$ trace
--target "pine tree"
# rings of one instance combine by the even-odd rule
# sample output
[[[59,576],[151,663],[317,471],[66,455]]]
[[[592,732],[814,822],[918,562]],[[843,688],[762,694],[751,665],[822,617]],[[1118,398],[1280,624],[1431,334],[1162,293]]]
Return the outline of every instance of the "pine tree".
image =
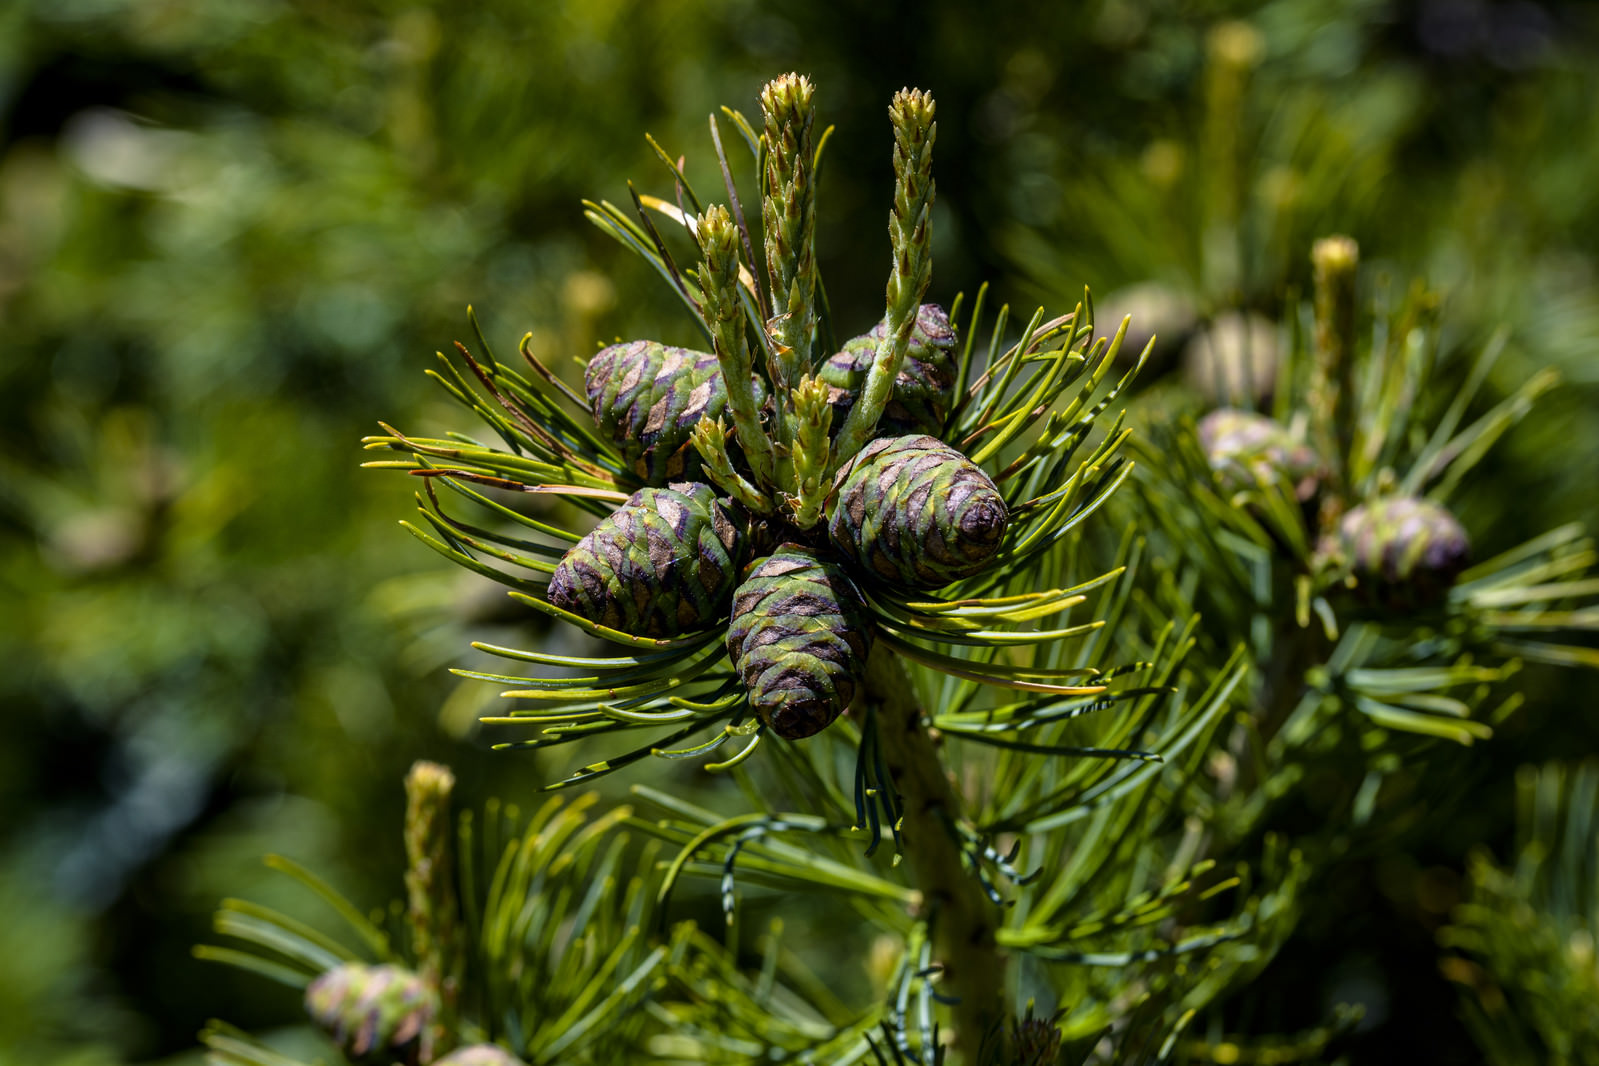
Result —
[[[499,807],[450,825],[448,772],[421,765],[409,776],[407,905],[392,929],[368,919],[307,871],[276,861],[345,917],[354,947],[249,903],[226,903],[217,928],[254,948],[201,950],[307,990],[308,1010],[352,1061],[984,1063],[1239,1061],[1239,1043],[1192,1021],[1259,972],[1294,927],[1308,886],[1358,835],[1392,828],[1391,782],[1440,741],[1479,741],[1517,702],[1510,680],[1519,659],[1592,662],[1592,546],[1569,528],[1469,567],[1470,535],[1445,508],[1450,491],[1547,383],[1538,381],[1468,424],[1472,390],[1432,410],[1435,302],[1419,290],[1393,315],[1365,318],[1353,241],[1318,243],[1312,330],[1290,329],[1272,412],[1224,411],[1133,434],[1123,395],[1149,350],[1124,354],[1130,323],[1097,324],[1090,295],[1064,314],[987,315],[986,295],[931,304],[936,107],[930,94],[906,89],[893,98],[892,264],[881,322],[840,345],[814,251],[820,156],[815,86],[791,74],[765,86],[759,124],[725,111],[758,175],[759,213],[742,205],[718,117],[710,124],[727,203],[706,203],[667,153],[675,197],[589,204],[590,219],[650,262],[691,313],[707,351],[638,340],[608,347],[589,360],[581,392],[521,343],[522,369],[496,357],[480,331],[433,373],[498,439],[420,438],[389,428],[366,444],[421,482],[419,540],[459,565],[504,584],[520,604],[612,647],[605,655],[478,645],[523,672],[459,671],[507,690],[506,749],[579,753],[550,803],[527,816]],[[755,889],[826,898],[832,966],[871,974],[877,994],[853,998],[773,927],[760,937],[740,928],[741,898]],[[1322,827],[1296,835],[1276,814],[1312,774],[1331,767],[1343,783]],[[651,769],[686,759],[731,780],[707,808],[652,784]],[[216,1062],[285,1066],[294,1062],[219,1024],[206,1038]],[[1255,1048],[1284,1062],[1317,1058],[1350,1017]],[[716,881],[725,928],[715,936],[688,915],[688,881]],[[635,801],[596,814],[597,794],[566,791],[627,769]],[[532,502],[554,499],[593,525],[572,529]]]

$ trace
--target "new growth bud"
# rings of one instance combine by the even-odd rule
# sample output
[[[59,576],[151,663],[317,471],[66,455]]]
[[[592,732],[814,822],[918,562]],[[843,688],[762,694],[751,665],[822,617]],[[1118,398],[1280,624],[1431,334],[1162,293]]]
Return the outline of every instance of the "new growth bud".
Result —
[[[404,837],[408,862],[405,877],[408,898],[407,915],[420,976],[438,998],[441,1009],[440,1030],[454,1009],[463,947],[451,849],[451,797],[456,780],[448,767],[428,761],[415,762],[404,780],[407,803]],[[441,1043],[442,1032],[435,1031],[435,1044]]]
[[[1359,254],[1357,242],[1343,235],[1316,240],[1312,252],[1315,316],[1315,359],[1308,403],[1318,444],[1333,466],[1335,475],[1342,479],[1352,448],[1355,413],[1356,282]]]
[[[835,441],[833,461],[836,468],[860,450],[873,436],[907,352],[920,304],[930,282],[932,266],[930,214],[936,190],[931,172],[933,145],[936,139],[935,105],[930,93],[905,88],[896,94],[889,110],[895,138],[894,161],[896,187],[889,225],[892,248],[892,267],[887,289],[886,336],[879,346],[859,400],[851,410]]]
[[[695,233],[705,261],[707,277],[714,280],[718,292],[726,291],[738,279],[739,233],[727,208],[721,205],[711,205],[696,221]]]
[[[727,448],[728,430],[720,418],[714,421],[703,416],[694,429],[690,439],[691,445],[700,456],[706,477],[743,506],[755,513],[768,514],[772,510],[769,498],[741,475],[734,467]]]
[[[772,381],[782,389],[791,388],[808,368],[816,329],[814,233],[815,229],[814,144],[813,129],[815,116],[814,87],[807,77],[788,73],[767,84],[762,92],[764,171],[762,213],[773,322],[773,340],[783,353]]]
[[[828,401],[829,389],[824,382],[806,374],[792,394],[794,417],[793,463],[795,482],[795,493],[792,503],[792,515],[795,525],[802,530],[811,528],[819,519],[826,496],[827,472],[830,454],[829,432],[833,413]]]
[[[895,139],[894,164],[896,179],[894,206],[888,221],[895,262],[886,293],[890,315],[907,312],[919,304],[930,278],[931,266],[929,217],[934,198],[934,183],[931,172],[933,144],[936,138],[935,106],[931,93],[903,88],[893,99],[889,111]]]
[[[701,277],[704,316],[711,333],[738,439],[757,482],[772,484],[774,476],[774,460],[771,445],[761,424],[747,340],[745,312],[739,288],[740,236],[727,209],[713,205],[697,221],[696,232],[704,259]]]

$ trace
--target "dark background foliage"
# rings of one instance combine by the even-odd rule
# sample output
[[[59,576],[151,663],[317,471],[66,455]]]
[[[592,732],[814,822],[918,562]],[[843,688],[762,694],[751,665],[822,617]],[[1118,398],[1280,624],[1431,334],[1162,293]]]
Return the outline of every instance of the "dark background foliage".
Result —
[[[1557,365],[1567,382],[1497,455],[1466,512],[1492,550],[1559,520],[1598,520],[1599,430],[1599,52],[1588,7],[1553,3],[1105,0],[1090,3],[765,5],[748,0],[494,0],[476,5],[173,0],[19,0],[0,10],[0,700],[0,956],[0,1057],[36,1063],[148,1061],[184,1053],[209,1015],[265,1027],[293,1020],[290,995],[188,957],[220,895],[275,899],[257,856],[277,850],[315,866],[355,899],[389,899],[399,864],[398,777],[421,754],[453,763],[469,803],[491,794],[526,798],[548,775],[535,759],[489,755],[472,727],[483,694],[445,675],[469,637],[530,623],[449,572],[396,529],[407,485],[358,470],[357,438],[379,419],[438,429],[438,401],[421,374],[431,352],[466,334],[463,306],[475,303],[491,339],[508,350],[523,331],[557,364],[620,336],[688,342],[690,324],[643,266],[583,222],[579,200],[670,189],[642,133],[681,153],[702,191],[717,184],[704,118],[723,102],[752,113],[759,84],[789,68],[813,75],[833,137],[822,172],[820,258],[842,333],[864,331],[880,311],[890,170],[884,104],[901,84],[931,88],[939,99],[936,299],[992,281],[1002,299],[1070,305],[1085,282],[1101,294],[1151,278],[1189,295],[1203,315],[1238,306],[1275,314],[1307,283],[1309,238],[1343,229],[1399,284],[1424,274],[1445,292],[1453,345],[1470,346],[1504,323],[1515,339],[1495,382],[1503,393],[1541,365]],[[1592,678],[1532,672],[1529,710],[1496,740],[1455,759],[1469,790],[1455,829],[1416,850],[1354,856],[1257,989],[1227,1006],[1232,1029],[1312,1024],[1339,998],[1368,1004],[1356,1061],[1472,1061],[1431,937],[1452,904],[1467,847],[1508,840],[1510,777],[1519,762],[1595,749]],[[1217,170],[1216,26],[1241,18],[1257,35],[1229,129],[1234,169]],[[1219,273],[1205,251],[1208,202],[1235,204],[1238,263]]]

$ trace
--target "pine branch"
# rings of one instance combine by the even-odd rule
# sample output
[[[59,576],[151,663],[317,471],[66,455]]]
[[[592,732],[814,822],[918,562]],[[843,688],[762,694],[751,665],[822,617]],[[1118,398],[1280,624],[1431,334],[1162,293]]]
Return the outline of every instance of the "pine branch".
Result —
[[[955,1042],[968,1063],[977,1064],[976,1049],[988,1034],[1004,1030],[1010,1020],[1006,1004],[1006,964],[996,942],[1000,913],[968,865],[956,828],[963,818],[960,798],[953,789],[943,760],[929,735],[911,683],[896,658],[880,649],[869,660],[866,696],[877,705],[877,729],[884,760],[903,809],[901,829],[905,859],[932,932],[934,960],[940,967],[939,994],[953,1000]]]

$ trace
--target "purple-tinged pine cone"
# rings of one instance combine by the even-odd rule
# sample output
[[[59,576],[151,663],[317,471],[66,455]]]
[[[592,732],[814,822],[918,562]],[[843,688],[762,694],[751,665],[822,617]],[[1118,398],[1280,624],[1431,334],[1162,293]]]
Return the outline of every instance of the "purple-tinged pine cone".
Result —
[[[568,551],[552,574],[546,595],[551,604],[600,625],[638,637],[668,637],[706,627],[725,617],[745,548],[745,536],[733,514],[709,486],[696,483],[675,483],[668,488],[641,488]]]
[[[1004,498],[988,475],[956,449],[926,435],[875,439],[839,471],[830,508],[829,532],[835,546],[851,563],[884,582],[921,589],[935,589],[982,572],[999,548],[1010,519]]]
[[[728,652],[748,690],[750,704],[761,721],[781,738],[800,739],[821,731],[847,708],[863,678],[872,642],[870,623],[861,597],[842,567],[806,547],[787,542],[756,566],[735,593],[727,642]]]
[[[439,1007],[436,995],[418,975],[396,966],[345,963],[316,977],[305,990],[305,1006],[312,1020],[326,1032],[347,1059],[358,1066],[414,1066],[431,1060],[432,1024]]]
[[[675,480],[697,478],[701,469],[700,457],[688,441],[701,416],[716,420],[727,408],[727,390],[716,355],[639,340],[605,347],[591,358],[585,372],[585,387],[594,417],[601,431],[616,441],[631,472],[647,485],[660,486]],[[765,394],[759,380],[755,379],[757,405]]]
[[[1374,499],[1343,514],[1337,529],[1336,544],[1367,599],[1395,607],[1432,606],[1442,601],[1470,559],[1470,543],[1464,527],[1446,508],[1425,499],[1409,496],[1393,496]]]
[[[1205,415],[1197,425],[1199,442],[1221,487],[1229,494],[1254,487],[1261,481],[1275,481],[1279,472],[1287,477],[1301,503],[1312,500],[1319,488],[1323,470],[1321,461],[1313,449],[1295,440],[1286,428],[1268,417],[1252,412],[1222,407]]]

